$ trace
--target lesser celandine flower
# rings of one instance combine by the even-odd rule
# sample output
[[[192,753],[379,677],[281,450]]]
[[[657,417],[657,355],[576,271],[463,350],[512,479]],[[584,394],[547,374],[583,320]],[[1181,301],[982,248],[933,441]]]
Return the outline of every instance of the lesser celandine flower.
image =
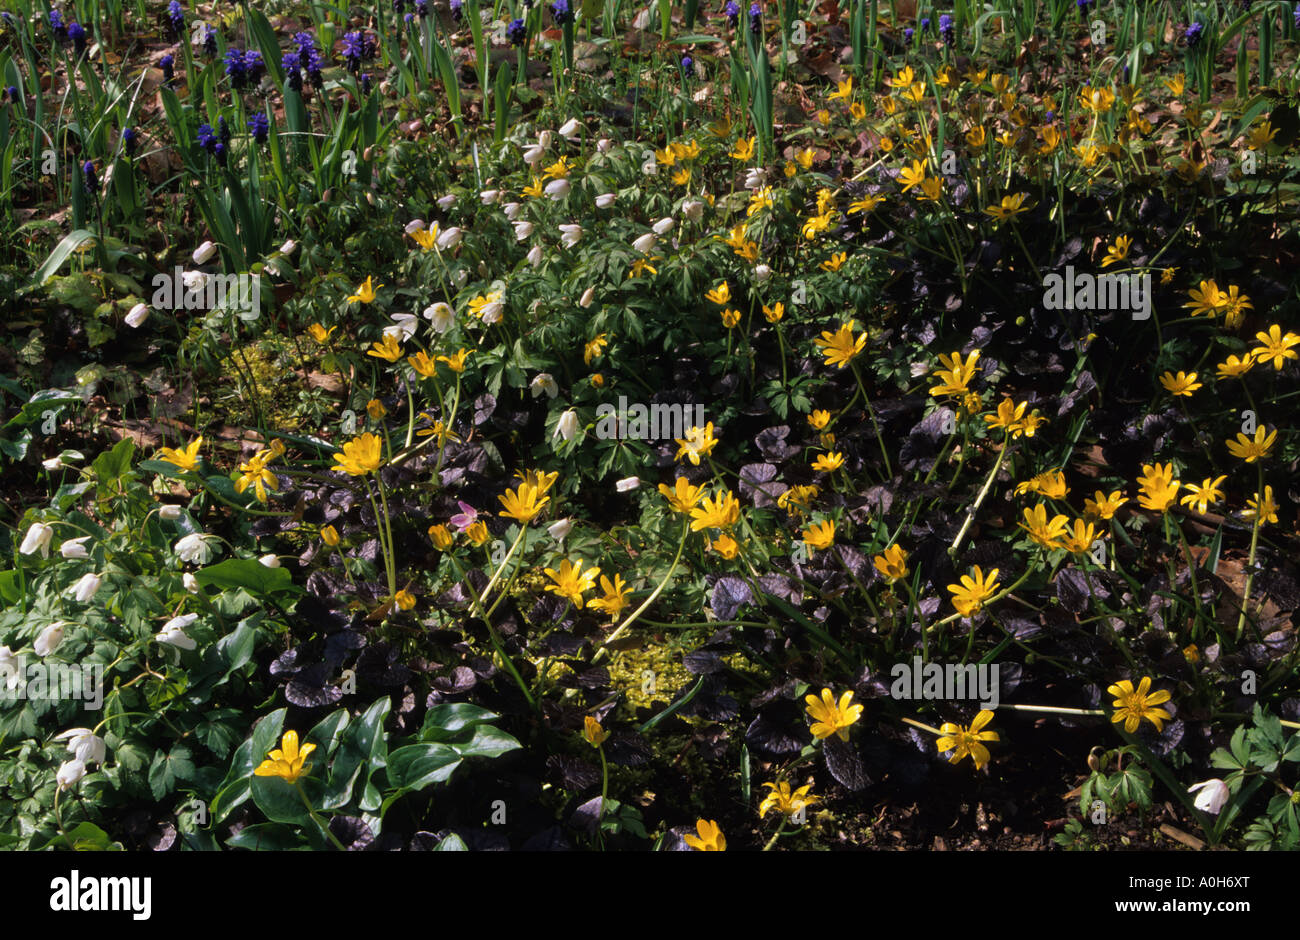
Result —
[[[1273,502],[1273,494],[1271,485],[1266,485],[1262,502],[1257,491],[1247,502],[1248,509],[1242,511],[1242,517],[1253,521],[1259,514],[1261,525],[1265,522],[1275,524],[1279,523],[1276,512],[1280,505]]]
[[[468,356],[475,351],[461,347],[458,352],[449,357],[447,356],[437,356],[438,361],[446,363],[449,369],[456,373],[463,373]]]
[[[603,595],[587,602],[587,607],[602,610],[613,619],[617,619],[619,615],[629,604],[627,596],[630,592],[630,588],[619,574],[615,574],[613,581],[604,575],[600,575],[600,586]]]
[[[1238,433],[1236,440],[1230,440],[1225,442],[1228,449],[1232,454],[1248,463],[1252,463],[1261,458],[1268,456],[1270,452],[1277,435],[1277,431],[1267,432],[1264,426],[1258,426],[1252,439],[1243,433]]]
[[[1110,520],[1127,499],[1123,496],[1122,491],[1117,490],[1111,492],[1108,496],[1101,491],[1096,491],[1093,498],[1087,498],[1084,505],[1085,515],[1103,520]]]
[[[516,490],[507,490],[505,494],[497,498],[505,508],[497,514],[511,518],[523,523],[528,523],[539,513],[544,505],[549,501],[549,497],[541,495],[535,486],[525,483],[521,483]]]
[[[297,731],[289,730],[282,735],[281,747],[271,751],[267,759],[254,769],[254,776],[278,776],[291,784],[295,783],[305,771],[304,760],[315,750],[316,745],[307,742],[300,749]]]
[[[813,550],[821,550],[829,548],[834,543],[835,526],[834,521],[828,519],[811,525],[801,533],[805,543]]]
[[[873,557],[873,565],[879,573],[887,582],[891,583],[905,577],[907,573],[907,553],[899,545],[895,544],[886,548],[884,552]]]
[[[320,534],[323,542],[328,546],[332,548],[337,547],[340,543],[340,536],[338,531],[333,525],[326,525],[321,529]]]
[[[1247,353],[1242,356],[1229,355],[1225,361],[1216,367],[1217,375],[1220,379],[1233,378],[1239,378],[1251,369],[1255,363],[1253,354]]]
[[[583,593],[594,588],[595,580],[600,573],[600,568],[595,566],[583,572],[583,562],[580,558],[576,564],[564,558],[558,571],[547,567],[543,572],[555,583],[545,586],[546,590],[568,599],[577,609],[584,606]]]
[[[608,737],[610,733],[604,730],[600,722],[594,716],[588,715],[584,717],[584,724],[583,737],[591,746],[599,748]]]
[[[361,476],[379,469],[382,464],[382,439],[374,433],[367,432],[344,444],[343,451],[333,455],[337,463],[330,469],[340,470],[352,476]]]
[[[1000,223],[1028,210],[1031,207],[1026,205],[1028,193],[1018,193],[1002,198],[998,206],[987,206],[982,210]]]
[[[673,439],[679,446],[675,459],[680,460],[684,456],[688,458],[694,466],[699,466],[701,457],[711,454],[717,443],[712,422],[708,422],[704,427],[693,426],[686,431],[686,437],[682,439]]]
[[[692,486],[685,477],[678,477],[672,489],[663,484],[658,484],[658,489],[668,502],[673,511],[680,513],[687,513],[696,506],[703,492],[703,486]]]
[[[358,302],[364,304],[371,304],[376,298],[376,289],[385,285],[380,284],[375,286],[372,282],[372,277],[368,276],[363,284],[358,288],[356,293],[347,298],[347,302]]]
[[[1143,465],[1142,474],[1138,481],[1139,487],[1138,502],[1143,508],[1157,512],[1163,512],[1174,503],[1181,482],[1173,479],[1173,471],[1172,464]]]
[[[1290,347],[1300,345],[1300,336],[1289,331],[1283,335],[1279,325],[1273,324],[1268,331],[1256,333],[1256,339],[1262,344],[1251,351],[1253,358],[1261,362],[1271,361],[1276,370],[1281,370],[1286,360],[1300,358],[1300,354]]]
[[[711,820],[698,819],[696,829],[699,836],[688,834],[683,837],[686,844],[693,849],[699,851],[726,851],[726,840],[717,823]]]
[[[1075,519],[1071,528],[1066,530],[1061,545],[1065,550],[1075,555],[1080,555],[1090,551],[1097,539],[1097,530],[1093,524],[1082,519]]]
[[[436,524],[429,527],[427,531],[435,547],[442,551],[446,551],[454,543],[454,537],[444,524]]]
[[[1120,235],[1107,249],[1107,254],[1100,263],[1103,268],[1127,259],[1132,240],[1129,236]]]
[[[1198,513],[1205,514],[1210,504],[1220,501],[1225,497],[1219,487],[1226,479],[1226,474],[1215,478],[1206,477],[1200,487],[1192,483],[1185,484],[1186,494],[1179,500],[1180,504],[1190,507],[1194,507]]]
[[[198,453],[204,438],[200,436],[183,448],[176,449],[165,447],[160,450],[159,459],[172,464],[182,470],[189,471],[194,470],[197,466],[199,458]]]
[[[774,809],[789,819],[818,801],[818,797],[811,794],[812,784],[802,786],[792,792],[789,782],[782,781],[778,784],[768,782],[763,785],[770,791],[759,807],[760,818],[766,817],[769,812]]]
[[[970,574],[961,576],[959,584],[948,585],[947,589],[953,593],[953,606],[962,617],[969,617],[983,608],[984,603],[996,592],[999,569],[994,568],[985,575],[979,566],[973,566]]]
[[[384,359],[392,364],[404,356],[404,351],[396,337],[391,334],[385,334],[380,342],[375,342],[367,352],[368,356]]]
[[[1064,535],[1068,519],[1065,515],[1058,514],[1048,521],[1045,503],[1035,507],[1023,509],[1024,522],[1017,524],[1020,528],[1025,529],[1031,540],[1048,550],[1055,549]]]
[[[1173,718],[1169,712],[1156,706],[1171,700],[1171,694],[1165,690],[1150,692],[1152,681],[1151,677],[1143,677],[1135,691],[1131,681],[1126,679],[1108,687],[1107,691],[1114,697],[1112,723],[1124,722],[1126,732],[1131,733],[1135,732],[1143,719],[1150,721],[1158,731],[1162,731],[1162,723]]]
[[[1191,397],[1193,392],[1202,387],[1202,383],[1197,381],[1198,376],[1196,372],[1187,373],[1180,370],[1176,375],[1168,371],[1158,378],[1161,385],[1174,396]]]
[[[1227,300],[1227,294],[1218,287],[1215,280],[1200,281],[1199,288],[1190,289],[1188,293],[1190,301],[1182,306],[1190,310],[1193,317],[1204,314],[1208,315],[1213,319]]]
[[[728,534],[724,532],[716,539],[710,540],[706,539],[706,548],[715,552],[722,556],[724,559],[731,560],[735,558],[739,550],[739,544]]]
[[[278,480],[274,473],[267,468],[266,464],[273,458],[270,450],[264,450],[257,453],[254,457],[240,465],[241,476],[235,481],[236,493],[243,493],[249,486],[253,487],[258,501],[267,502],[267,490],[276,491],[278,487]]]
[[[485,544],[490,540],[490,534],[484,521],[480,520],[473,523],[466,528],[465,533],[470,540],[476,547],[480,547]]]
[[[701,505],[689,509],[692,519],[691,530],[699,532],[708,529],[727,529],[739,522],[739,504],[730,490],[726,490],[713,497],[704,497]]]
[[[831,688],[824,688],[819,696],[811,694],[805,696],[807,714],[815,721],[809,729],[815,739],[821,740],[835,734],[843,741],[847,741],[849,736],[848,728],[858,721],[863,711],[862,704],[851,704],[854,693],[850,690],[843,693],[837,703]]]
[[[971,757],[978,771],[990,761],[990,751],[980,742],[1001,740],[996,732],[980,730],[993,719],[993,712],[989,710],[981,710],[972,721],[969,728],[953,723],[944,723],[940,729],[942,735],[936,742],[939,752],[953,751],[948,761],[955,764],[967,756]]]
[[[844,465],[845,459],[843,454],[838,452],[830,452],[830,453],[819,455],[812,463],[812,468],[817,471],[822,472],[832,472],[838,469]]]
[[[838,368],[843,368],[864,350],[867,339],[865,332],[855,338],[853,332],[856,324],[853,319],[842,325],[835,333],[823,331],[820,338],[813,341],[821,350],[827,365],[834,365]]]
[[[609,342],[606,333],[601,333],[584,345],[584,363],[588,365],[596,358],[600,356]]]

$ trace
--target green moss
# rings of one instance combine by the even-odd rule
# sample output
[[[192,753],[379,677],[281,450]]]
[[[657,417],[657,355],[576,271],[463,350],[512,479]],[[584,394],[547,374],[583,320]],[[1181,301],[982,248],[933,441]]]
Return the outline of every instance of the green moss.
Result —
[[[656,702],[671,701],[695,679],[681,663],[681,650],[671,643],[658,645],[648,638],[644,648],[624,650],[614,654],[609,666],[612,687],[623,692],[630,709],[650,707]]]

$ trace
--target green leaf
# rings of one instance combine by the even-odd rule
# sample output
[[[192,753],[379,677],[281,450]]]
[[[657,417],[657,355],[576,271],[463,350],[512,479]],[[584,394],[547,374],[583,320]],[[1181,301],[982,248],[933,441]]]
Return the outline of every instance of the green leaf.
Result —
[[[520,749],[521,745],[513,736],[492,726],[482,725],[473,728],[473,735],[469,741],[463,744],[453,742],[449,745],[462,757],[481,757],[494,758],[513,750]]]
[[[91,469],[101,485],[107,485],[117,481],[130,469],[131,460],[135,450],[134,442],[130,437],[126,437],[109,451],[100,454],[91,465]]]
[[[162,751],[156,752],[148,772],[148,782],[155,799],[161,800],[167,794],[173,791],[177,782],[192,779],[195,770],[191,752],[187,746],[178,744],[165,757]]]
[[[468,851],[468,847],[460,837],[454,833],[451,833],[442,840],[435,846],[434,851]]]
[[[194,576],[201,586],[215,586],[219,588],[244,588],[255,594],[265,595],[283,591],[301,592],[301,588],[293,584],[292,575],[285,568],[269,568],[254,559],[229,559],[200,569]]]
[[[445,741],[470,727],[497,719],[499,715],[481,707],[466,703],[439,704],[428,710],[418,737],[420,741]]]
[[[372,704],[365,713],[346,727],[340,737],[338,749],[331,766],[320,806],[323,809],[336,809],[350,802],[356,780],[363,766],[368,766],[364,779],[368,781],[373,771],[384,765],[386,754],[386,741],[382,727],[391,707],[391,700],[385,696]]]
[[[226,845],[235,848],[266,851],[283,851],[307,848],[300,837],[291,829],[277,823],[260,823],[245,827],[226,841]]]
[[[254,770],[278,744],[287,709],[281,708],[260,719],[255,726],[251,737],[238,747],[229,772],[211,803],[210,812],[213,823],[220,823],[236,807],[248,799],[251,794],[250,779]]]
[[[252,776],[251,781],[251,790],[254,802],[266,817],[272,821],[302,825],[311,825],[311,818],[299,788],[300,784],[315,807],[319,805],[318,799],[323,788],[320,783],[309,776],[301,776],[295,785],[277,776]],[[312,773],[309,766],[307,773]]]
[[[454,747],[439,743],[420,743],[399,748],[391,753],[388,758],[387,775],[390,783],[403,790],[416,791],[435,783],[445,782],[461,762],[461,756]]]
[[[60,848],[67,847],[70,841],[74,851],[124,851],[122,843],[114,842],[103,829],[87,821],[83,821],[65,834],[57,834],[38,848],[42,849],[51,847]]]
[[[75,250],[85,243],[95,239],[94,233],[86,229],[78,229],[71,232],[61,240],[44,262],[32,276],[33,282],[38,286],[43,285],[47,279],[63,265]],[[80,192],[80,186],[73,186],[74,192]]]

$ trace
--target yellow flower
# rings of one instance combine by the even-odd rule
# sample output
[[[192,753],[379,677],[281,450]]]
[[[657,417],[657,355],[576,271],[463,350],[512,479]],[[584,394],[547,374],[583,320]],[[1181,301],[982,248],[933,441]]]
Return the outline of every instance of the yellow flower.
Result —
[[[1180,371],[1176,374],[1168,371],[1158,378],[1161,385],[1174,396],[1191,397],[1194,391],[1202,387],[1202,383],[1197,381],[1198,376],[1196,372],[1188,373]]]
[[[435,547],[442,551],[446,551],[454,542],[454,538],[449,529],[443,524],[436,524],[429,527],[428,533]]]
[[[812,784],[801,786],[792,792],[788,782],[782,781],[779,785],[770,782],[763,785],[770,791],[761,804],[759,810],[760,818],[766,817],[769,812],[774,809],[789,819],[819,800],[816,796],[811,795]]]
[[[558,478],[558,472],[544,473],[538,470],[525,470],[516,469],[514,475],[524,483],[534,488],[540,496],[547,494]]]
[[[1015,495],[1022,495],[1028,492],[1034,492],[1052,499],[1063,499],[1069,491],[1063,471],[1059,470],[1047,471],[1017,485],[1014,491]]]
[[[1080,107],[1098,114],[1108,112],[1115,101],[1115,95],[1107,88],[1092,89],[1090,85],[1084,85],[1078,95]]]
[[[269,756],[254,771],[255,776],[278,776],[293,785],[305,771],[304,760],[315,750],[316,745],[308,743],[299,748],[298,732],[291,730],[282,734],[281,747],[270,751]]]
[[[995,415],[984,415],[983,420],[992,428],[1000,428],[1017,439],[1026,430],[1024,415],[1028,402],[1022,402],[1018,405],[1013,404],[1011,398],[1004,398],[1000,404]],[[1032,429],[1028,434],[1032,437]]]
[[[1183,74],[1179,74],[1170,79],[1163,80],[1163,83],[1169,90],[1173,96],[1179,97],[1183,94],[1185,87],[1185,80]]]
[[[838,271],[847,259],[847,252],[833,253],[831,258],[821,263],[820,267],[824,270],[831,272]]]
[[[777,504],[780,509],[802,515],[802,510],[810,506],[811,500],[819,494],[819,487],[812,485],[796,485],[778,495]]]
[[[1222,363],[1217,366],[1217,376],[1222,379],[1233,378],[1239,378],[1251,369],[1256,362],[1252,353],[1247,353],[1242,356],[1231,355]]]
[[[543,169],[544,178],[555,179],[567,177],[570,171],[567,161],[567,157],[562,156],[558,161]]]
[[[498,515],[512,518],[521,523],[528,523],[540,512],[542,508],[549,500],[549,496],[542,496],[538,489],[528,483],[521,483],[516,490],[507,490],[505,494],[497,497],[505,508]]]
[[[822,331],[821,338],[813,341],[821,349],[827,365],[834,365],[838,368],[842,368],[863,351],[867,340],[867,334],[864,332],[855,339],[853,333],[855,321],[851,320],[841,326],[837,332]]]
[[[828,96],[828,100],[848,100],[852,97],[853,79],[850,77],[837,83],[837,89]]]
[[[359,302],[363,304],[369,304],[375,301],[377,288],[385,286],[381,284],[377,285],[372,285],[372,277],[368,276],[363,284],[357,289],[357,293],[350,295],[347,299],[348,303],[355,302]]]
[[[1277,431],[1267,432],[1263,426],[1258,426],[1253,439],[1239,432],[1235,441],[1230,440],[1226,442],[1226,446],[1232,454],[1248,463],[1252,463],[1261,458],[1268,456],[1277,435]]]
[[[885,197],[880,195],[869,195],[851,202],[846,213],[850,215],[860,212],[871,212],[878,206],[885,201]]]
[[[377,342],[367,351],[367,355],[384,359],[390,363],[395,362],[402,357],[404,353],[402,348],[394,334],[385,334],[381,342]]]
[[[394,609],[404,611],[413,609],[416,604],[416,597],[404,589],[399,589],[392,599]]]
[[[690,513],[692,519],[691,530],[699,532],[708,529],[728,529],[739,521],[739,504],[731,491],[727,490],[713,497],[704,496],[701,506],[691,508]]]
[[[720,311],[720,316],[724,324],[729,329],[734,328],[738,325],[742,313],[738,310],[729,308]]]
[[[814,470],[822,472],[832,472],[843,466],[844,462],[844,457],[842,453],[836,452],[820,455],[813,461],[812,466]]]
[[[436,362],[426,352],[421,351],[407,358],[407,362],[415,371],[419,375],[424,378],[433,378],[436,374]]]
[[[544,569],[545,574],[555,583],[545,586],[546,590],[566,598],[578,609],[584,606],[583,592],[593,589],[596,577],[600,574],[600,567],[592,567],[586,571],[582,570],[583,562],[580,558],[576,565],[565,558],[561,564],[559,571],[551,568]]]
[[[235,481],[235,489],[237,493],[243,493],[250,485],[254,487],[257,499],[262,502],[267,502],[267,489],[274,491],[278,489],[278,482],[275,474],[265,467],[270,458],[270,451],[262,451],[252,459],[240,465],[241,476]]]
[[[465,531],[466,535],[475,546],[481,546],[488,542],[490,538],[490,534],[483,520],[478,520],[470,525]]]
[[[204,438],[200,436],[186,446],[178,449],[163,447],[160,451],[159,459],[172,464],[183,471],[191,471],[195,469],[199,458],[198,453]]]
[[[885,549],[883,553],[873,557],[873,565],[882,577],[891,583],[906,576],[908,572],[906,564],[908,555],[899,545],[895,544]]]
[[[542,197],[545,191],[542,178],[534,176],[530,184],[522,190],[522,196],[535,199]]]
[[[501,290],[492,291],[485,295],[479,295],[469,301],[468,306],[470,313],[477,318],[482,319],[484,315],[483,312],[484,308],[501,302],[503,295]]]
[[[1214,280],[1200,281],[1199,289],[1195,288],[1188,291],[1190,301],[1182,306],[1190,310],[1193,317],[1204,314],[1213,318],[1227,301],[1227,294],[1219,288]]]
[[[974,150],[980,150],[986,145],[987,139],[987,134],[985,128],[981,126],[976,126],[966,132],[965,139],[968,145]]]
[[[1085,499],[1085,515],[1103,520],[1110,520],[1118,509],[1127,499],[1123,496],[1122,491],[1117,490],[1106,496],[1102,491],[1096,491],[1093,498]]]
[[[445,356],[439,356],[437,361],[446,363],[453,372],[462,373],[464,370],[467,358],[473,351],[462,348],[451,357]]]
[[[1004,221],[1028,210],[1031,207],[1024,205],[1029,195],[1026,193],[1017,193],[1011,196],[1006,196],[1002,198],[999,206],[989,206],[984,208],[984,212],[1000,222]]]
[[[321,529],[320,534],[324,543],[331,548],[336,547],[340,544],[340,536],[336,528],[331,525],[326,525]]]
[[[981,710],[972,721],[969,728],[953,723],[944,723],[940,729],[942,736],[936,741],[939,752],[954,751],[953,755],[949,758],[949,762],[954,764],[970,755],[977,771],[990,761],[990,752],[980,741],[1000,741],[997,732],[980,730],[992,720],[993,712],[989,710]]]
[[[1058,514],[1048,522],[1045,503],[1038,506],[1024,509],[1023,514],[1025,522],[1017,524],[1020,528],[1025,529],[1031,540],[1048,550],[1057,548],[1059,540],[1063,538],[1068,519],[1065,515]]]
[[[1281,370],[1287,359],[1298,359],[1300,355],[1292,347],[1300,344],[1300,335],[1288,331],[1284,336],[1279,325],[1273,324],[1267,332],[1258,332],[1255,337],[1262,345],[1252,350],[1251,355],[1258,361],[1263,362],[1271,360],[1275,370]]]
[[[409,234],[422,250],[427,251],[434,249],[436,247],[437,235],[436,225],[433,230],[425,229],[419,229]]]
[[[1260,516],[1261,524],[1266,523],[1278,524],[1278,518],[1276,514],[1279,505],[1273,502],[1272,485],[1266,485],[1262,502],[1260,501],[1258,492],[1246,502],[1249,509],[1242,511],[1243,518],[1254,520],[1257,514]]]
[[[1171,700],[1171,694],[1164,690],[1149,693],[1152,682],[1151,677],[1143,677],[1135,691],[1131,681],[1126,679],[1108,687],[1107,691],[1114,697],[1112,723],[1124,722],[1126,732],[1131,733],[1135,732],[1143,719],[1150,721],[1158,731],[1162,731],[1162,722],[1173,718],[1165,709],[1154,707]]]
[[[978,565],[971,569],[972,574],[960,576],[960,584],[949,585],[947,589],[954,594],[953,603],[956,610],[963,617],[968,617],[982,609],[984,602],[996,592],[998,569],[993,569],[985,576]]]
[[[612,582],[609,578],[603,575],[600,578],[600,586],[604,596],[591,599],[587,604],[587,608],[594,608],[605,611],[612,619],[617,619],[623,609],[627,607],[629,603],[627,596],[631,591],[620,575],[616,574]]]
[[[1106,256],[1101,263],[1101,267],[1105,268],[1113,264],[1127,259],[1131,244],[1132,239],[1128,236],[1120,236],[1108,247]]]
[[[366,409],[368,415],[372,420],[377,421],[381,420],[387,414],[387,410],[379,399],[372,399],[367,402]]]
[[[337,326],[326,329],[321,323],[313,323],[308,329],[308,333],[314,341],[323,346],[338,328]]]
[[[825,429],[830,419],[830,413],[825,410],[817,409],[807,416],[807,421],[813,428],[820,431]]]
[[[673,511],[680,513],[686,513],[695,507],[699,500],[704,488],[700,486],[692,486],[685,477],[678,477],[675,482],[675,488],[671,489],[663,484],[659,484],[658,490],[665,497]]]
[[[708,422],[705,427],[692,427],[687,430],[685,439],[674,439],[676,443],[680,445],[674,459],[679,461],[685,455],[694,466],[698,466],[701,457],[711,454],[717,443],[712,422]]]
[[[740,138],[733,149],[729,154],[733,159],[740,161],[747,161],[753,158],[755,148],[756,138]]]
[[[343,451],[333,455],[337,463],[330,469],[342,471],[352,476],[361,476],[377,470],[382,464],[382,439],[376,434],[368,432],[344,444]]]
[[[933,396],[954,395],[963,395],[968,392],[968,386],[974,377],[976,370],[976,364],[980,356],[980,350],[976,349],[963,361],[961,351],[955,352],[950,356],[941,353],[939,358],[947,368],[936,370],[934,374],[942,380],[940,384],[931,388],[929,394]]]
[[[834,542],[835,525],[833,520],[828,519],[812,525],[802,532],[803,539],[810,549],[821,550],[829,548]]]
[[[1067,529],[1062,545],[1071,554],[1080,555],[1089,551],[1097,539],[1097,532],[1094,525],[1082,519],[1074,519],[1072,529]]]
[[[594,716],[588,715],[584,717],[584,724],[583,737],[591,746],[599,748],[608,737],[610,733],[603,730],[600,722]]]
[[[1156,512],[1163,512],[1173,504],[1181,482],[1173,479],[1172,464],[1143,465],[1143,475],[1138,481],[1139,489],[1138,503],[1144,508]]]
[[[709,540],[706,536],[705,545],[706,549],[716,552],[725,559],[732,560],[738,555],[739,545],[729,534],[722,532],[717,539]]]
[[[762,305],[762,309],[765,319],[770,323],[774,324],[780,322],[784,315],[785,310],[783,302],[778,302],[770,308],[767,304]]]
[[[1186,493],[1179,501],[1184,506],[1195,507],[1197,512],[1202,514],[1206,513],[1209,505],[1222,500],[1225,494],[1218,488],[1226,479],[1226,475],[1222,475],[1216,478],[1205,478],[1200,486],[1190,483],[1185,485]]]
[[[848,728],[858,721],[863,711],[862,704],[850,704],[854,694],[850,689],[841,695],[837,704],[830,688],[824,688],[820,697],[810,694],[805,697],[806,711],[814,720],[810,730],[815,739],[822,740],[836,733],[842,741],[847,741],[849,737]]]
[[[688,846],[697,851],[726,851],[726,840],[718,825],[715,821],[699,819],[697,825],[698,836],[690,834],[684,835],[684,840]]]
[[[864,120],[867,115],[866,107],[860,102],[854,101],[849,106],[849,112],[850,116],[855,122]]]
[[[906,193],[912,188],[922,183],[926,177],[926,164],[919,160],[914,160],[910,166],[902,169],[897,177],[902,184],[902,192]]]
[[[601,333],[592,340],[586,343],[584,347],[584,363],[588,365],[596,358],[600,356],[604,348],[608,346],[609,342],[605,333]]]
[[[1240,293],[1239,287],[1235,285],[1230,285],[1224,305],[1225,321],[1225,329],[1234,330],[1238,328],[1244,320],[1246,309],[1254,309],[1247,295]]]

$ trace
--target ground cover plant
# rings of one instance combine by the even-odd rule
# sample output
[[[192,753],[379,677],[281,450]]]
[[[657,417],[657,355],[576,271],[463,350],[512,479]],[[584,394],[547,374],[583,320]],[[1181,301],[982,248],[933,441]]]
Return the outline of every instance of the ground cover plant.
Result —
[[[1299,6],[1283,2],[725,2],[394,0],[375,4],[0,0],[0,286],[5,310],[0,375],[0,845],[20,849],[360,849],[813,850],[838,848],[1280,850],[1300,848],[1297,514],[1297,166]]]

